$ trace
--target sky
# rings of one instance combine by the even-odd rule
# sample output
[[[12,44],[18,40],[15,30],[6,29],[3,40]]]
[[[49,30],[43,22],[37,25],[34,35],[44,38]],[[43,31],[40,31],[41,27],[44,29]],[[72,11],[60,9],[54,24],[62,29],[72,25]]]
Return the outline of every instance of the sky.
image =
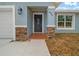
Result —
[[[57,9],[71,9],[76,10],[74,9],[79,9],[79,2],[62,2],[58,7]]]

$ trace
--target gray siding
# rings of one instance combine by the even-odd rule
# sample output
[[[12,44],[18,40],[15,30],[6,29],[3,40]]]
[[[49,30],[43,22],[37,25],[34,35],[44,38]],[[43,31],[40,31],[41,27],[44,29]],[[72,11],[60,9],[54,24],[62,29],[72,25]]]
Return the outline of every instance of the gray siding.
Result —
[[[47,12],[45,12],[44,15],[44,33],[47,33]]]
[[[28,35],[31,35],[33,30],[33,25],[32,14],[31,10],[28,8],[27,9],[27,29]]]
[[[48,17],[47,20],[48,18],[47,22],[48,20],[48,25],[55,25],[55,18],[54,14],[55,10],[54,8],[48,8],[47,13],[48,11],[47,16]],[[53,14],[50,14],[51,13]]]
[[[16,4],[16,15],[15,13],[16,17],[15,24],[18,25],[27,25],[27,7],[23,4]],[[21,15],[18,15],[18,9],[20,6],[23,10],[23,11]]]
[[[16,16],[15,20],[16,18],[15,23],[17,25],[27,25],[27,13],[28,15],[27,10],[27,6],[40,6],[38,7],[42,6],[43,6],[43,7],[52,5],[52,2],[0,2],[0,5],[15,5],[15,9],[16,11],[15,12],[16,14],[15,18]],[[18,15],[17,11],[18,12],[17,10],[20,6],[23,10],[23,11],[22,15]]]
[[[75,32],[78,33],[79,33],[79,12],[77,15],[76,13],[75,22]]]

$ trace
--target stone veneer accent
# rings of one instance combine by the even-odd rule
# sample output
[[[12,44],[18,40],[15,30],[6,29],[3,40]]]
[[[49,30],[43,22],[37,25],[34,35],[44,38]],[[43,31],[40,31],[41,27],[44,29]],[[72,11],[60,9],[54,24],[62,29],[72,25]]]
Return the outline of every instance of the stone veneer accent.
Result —
[[[55,27],[48,27],[48,39],[55,38]]]
[[[27,36],[27,28],[25,27],[16,27],[16,40],[19,41],[24,41],[28,39]]]

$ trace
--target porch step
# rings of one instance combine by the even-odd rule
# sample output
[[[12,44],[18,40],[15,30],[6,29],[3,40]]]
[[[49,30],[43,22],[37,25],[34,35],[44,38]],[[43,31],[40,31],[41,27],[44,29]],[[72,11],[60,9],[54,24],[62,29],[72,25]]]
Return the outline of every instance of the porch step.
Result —
[[[31,39],[47,39],[47,34],[38,33],[34,33],[33,35],[32,33]]]

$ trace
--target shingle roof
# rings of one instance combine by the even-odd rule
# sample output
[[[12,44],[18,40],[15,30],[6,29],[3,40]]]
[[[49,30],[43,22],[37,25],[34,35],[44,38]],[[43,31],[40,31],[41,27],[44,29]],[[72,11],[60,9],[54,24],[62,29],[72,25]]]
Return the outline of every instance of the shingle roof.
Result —
[[[70,10],[75,11],[77,10],[78,12],[79,8],[79,2],[63,2],[56,8],[55,12],[56,10],[56,12],[60,10],[65,10],[63,11],[68,10],[66,11]]]

